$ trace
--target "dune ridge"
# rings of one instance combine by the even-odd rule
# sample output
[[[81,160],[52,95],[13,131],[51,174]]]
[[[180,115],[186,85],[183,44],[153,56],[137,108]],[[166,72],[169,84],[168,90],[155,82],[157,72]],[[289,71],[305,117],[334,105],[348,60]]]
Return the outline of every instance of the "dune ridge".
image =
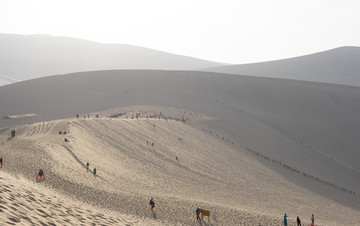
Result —
[[[350,86],[360,86],[360,82],[358,72],[360,68],[359,64],[360,54],[360,47],[354,46],[345,46],[307,55],[291,58],[265,62],[222,66],[206,69],[202,69],[202,71],[206,71],[242,75],[257,76],[275,78],[281,78],[326,83],[347,85]]]
[[[209,61],[187,56],[183,56],[152,49],[132,45],[120,44],[106,44],[75,38],[44,35],[30,35],[0,34],[0,47],[2,51],[0,53],[0,81],[6,84],[52,75],[86,71],[90,71],[116,69],[157,69],[180,70],[189,70],[206,67],[213,67],[227,64]]]

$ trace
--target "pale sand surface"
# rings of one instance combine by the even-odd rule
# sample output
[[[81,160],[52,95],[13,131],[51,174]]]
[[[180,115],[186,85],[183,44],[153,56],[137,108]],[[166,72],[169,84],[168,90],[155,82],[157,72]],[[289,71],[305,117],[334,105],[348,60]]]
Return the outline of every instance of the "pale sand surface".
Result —
[[[190,122],[184,123],[178,121],[161,119],[126,119],[124,114],[121,118],[66,119],[19,126],[15,127],[17,134],[14,139],[9,136],[11,128],[0,130],[0,152],[4,159],[5,166],[0,172],[2,193],[0,218],[12,223],[20,219],[19,225],[27,223],[26,217],[35,222],[52,222],[58,225],[87,225],[93,223],[108,225],[152,225],[199,225],[195,219],[195,210],[197,206],[211,211],[211,225],[281,225],[283,213],[288,213],[290,225],[294,225],[298,215],[307,226],[311,214],[315,213],[317,225],[360,225],[360,212],[356,207],[357,197],[297,175],[272,166],[245,150],[245,142],[239,139],[232,143],[222,139],[223,132],[220,127],[211,127],[215,119],[204,115],[184,113],[177,109],[160,108],[155,110],[168,116],[189,118]],[[318,193],[323,192],[349,200],[346,206]],[[44,169],[46,180],[36,183],[35,176],[39,168]],[[156,205],[154,214],[150,212],[148,202],[151,197],[155,199]],[[98,172],[96,177],[86,170],[85,163],[90,162],[90,169],[97,168]],[[129,117],[131,112],[136,113],[137,109],[150,109],[137,107],[125,109]],[[212,129],[212,134],[197,127],[205,125]],[[67,131],[67,135],[59,135],[58,131]],[[68,138],[70,142],[64,142],[64,137]],[[29,202],[32,196],[36,201]],[[217,138],[213,133],[219,133]],[[108,114],[104,111],[101,116]]]
[[[0,175],[0,225],[160,225],[160,222],[149,219],[140,218],[135,216],[125,215],[114,211],[104,210],[92,205],[72,199],[61,194],[48,187],[44,187],[41,183],[35,183],[27,178],[17,177],[6,172],[1,172]]]

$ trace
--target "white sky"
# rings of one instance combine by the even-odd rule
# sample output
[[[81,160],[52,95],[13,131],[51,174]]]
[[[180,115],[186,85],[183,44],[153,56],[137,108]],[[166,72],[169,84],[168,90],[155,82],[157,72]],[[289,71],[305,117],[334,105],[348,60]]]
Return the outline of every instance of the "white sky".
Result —
[[[292,57],[317,52],[342,46],[360,46],[360,0],[125,0],[0,0],[0,33],[29,34],[47,34],[61,36],[76,37],[103,43],[111,43],[130,44],[214,61],[239,64],[272,60]]]

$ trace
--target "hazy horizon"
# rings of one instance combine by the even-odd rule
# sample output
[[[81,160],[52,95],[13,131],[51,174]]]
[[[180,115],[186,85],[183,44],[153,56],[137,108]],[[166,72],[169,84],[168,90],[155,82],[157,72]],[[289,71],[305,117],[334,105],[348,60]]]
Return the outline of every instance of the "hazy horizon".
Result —
[[[0,33],[0,47],[2,51],[0,55],[0,85],[4,85],[33,78],[53,75],[87,71],[112,70],[130,70],[134,69],[155,70],[209,71],[230,74],[247,75],[251,76],[280,78],[329,83],[356,86],[360,86],[360,82],[357,73],[359,65],[360,47],[341,47],[325,51],[302,56],[278,60],[248,64],[224,64],[192,57],[180,55],[139,46],[124,44],[104,44],[88,40],[70,37],[43,35],[29,35],[7,34]]]
[[[43,1],[31,2],[20,0],[0,2],[0,33],[25,34],[46,34],[56,36],[72,37],[89,40],[101,43],[114,43],[134,45],[222,63],[241,64],[276,60],[300,56],[344,46],[360,46],[360,31],[355,29],[360,18],[357,11],[360,7],[360,1],[312,1],[290,2],[283,0],[269,2],[265,1],[197,1],[174,1],[170,2],[159,0],[150,2],[141,0],[128,2],[116,1],[99,2],[95,1]]]

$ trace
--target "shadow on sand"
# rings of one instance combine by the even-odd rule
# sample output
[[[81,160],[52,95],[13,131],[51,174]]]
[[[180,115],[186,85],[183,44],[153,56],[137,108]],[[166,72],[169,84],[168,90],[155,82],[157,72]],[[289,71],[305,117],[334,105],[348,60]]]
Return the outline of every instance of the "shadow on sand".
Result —
[[[212,225],[211,222],[199,221],[198,220],[198,225],[203,226],[211,226]]]

